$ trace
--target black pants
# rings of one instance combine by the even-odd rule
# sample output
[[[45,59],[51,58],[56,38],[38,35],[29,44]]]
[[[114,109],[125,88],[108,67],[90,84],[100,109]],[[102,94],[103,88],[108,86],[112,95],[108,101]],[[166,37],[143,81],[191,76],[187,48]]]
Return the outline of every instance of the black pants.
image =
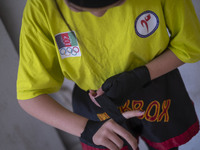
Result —
[[[199,124],[193,103],[190,98],[186,90],[178,70],[175,70],[167,74],[154,80],[149,84],[143,88],[133,92],[124,99],[122,105],[116,106],[122,112],[133,110],[145,110],[145,114],[140,117],[136,117],[129,119],[130,127],[130,131],[135,137],[139,136],[150,146],[155,148],[150,148],[150,150],[158,149],[163,150],[169,149],[172,147],[177,147],[189,141],[192,137],[198,133],[199,129]],[[74,112],[91,120],[100,121],[110,118],[105,111],[101,108],[95,105],[90,99],[87,92],[82,90],[77,86],[75,86],[73,94],[73,108]],[[81,141],[88,145],[87,141]],[[92,147],[96,147],[96,145],[91,145]],[[177,148],[173,148],[172,150],[177,150]]]

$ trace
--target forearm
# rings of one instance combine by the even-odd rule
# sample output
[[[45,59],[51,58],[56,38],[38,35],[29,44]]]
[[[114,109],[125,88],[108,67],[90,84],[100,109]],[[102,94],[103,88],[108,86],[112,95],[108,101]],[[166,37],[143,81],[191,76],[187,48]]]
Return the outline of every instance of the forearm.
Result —
[[[52,126],[69,133],[80,137],[81,132],[82,133],[87,122],[87,119],[72,112],[66,109],[49,96],[47,95],[41,95],[37,97],[32,99],[26,100],[20,100],[18,101],[21,107],[28,113],[34,117]]]
[[[169,72],[182,65],[183,64],[184,64],[181,60],[177,58],[175,54],[170,50],[165,51],[163,54],[162,54],[147,64],[146,65],[146,66],[148,69],[152,80]]]

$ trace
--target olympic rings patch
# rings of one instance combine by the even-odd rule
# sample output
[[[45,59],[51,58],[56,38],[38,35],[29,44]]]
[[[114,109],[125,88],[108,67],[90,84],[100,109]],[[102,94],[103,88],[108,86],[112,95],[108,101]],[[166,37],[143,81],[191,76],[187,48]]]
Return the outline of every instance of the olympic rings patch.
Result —
[[[62,59],[70,57],[80,57],[81,55],[81,53],[78,42],[76,35],[74,31],[69,31],[71,32],[66,32],[57,34],[55,37],[58,47],[60,55]]]
[[[60,55],[68,56],[68,57],[72,55],[73,56],[77,56],[80,50],[79,51],[79,47],[75,46],[76,47],[64,47],[60,49]]]

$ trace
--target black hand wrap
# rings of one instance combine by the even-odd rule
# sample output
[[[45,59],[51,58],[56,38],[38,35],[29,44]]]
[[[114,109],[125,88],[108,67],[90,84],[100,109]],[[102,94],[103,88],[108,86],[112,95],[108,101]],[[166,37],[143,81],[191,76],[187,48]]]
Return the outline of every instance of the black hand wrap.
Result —
[[[117,108],[117,106],[104,94],[96,98],[96,100],[102,108],[113,120],[119,124],[128,131],[129,131],[129,128],[126,122],[127,120],[121,113]],[[81,138],[85,140],[93,145],[94,145],[93,140],[94,139],[92,139],[94,135],[101,127],[107,120],[103,121],[96,121],[88,120],[88,121],[84,130],[82,134],[81,133]],[[123,139],[125,144],[126,145],[128,146],[130,150],[132,149],[130,145]],[[106,147],[100,146],[94,146],[100,148],[104,148]]]
[[[116,122],[120,124],[122,124],[126,119],[120,112],[117,108],[115,104],[105,95],[103,95],[96,98],[96,99],[99,104],[106,113]],[[92,144],[94,144],[92,139],[94,135],[101,127],[107,120],[103,121],[96,121],[88,120],[88,121],[84,130],[82,134],[81,133],[81,138]]]
[[[114,100],[115,100],[115,104],[116,104],[126,98],[127,95],[129,95],[129,93],[136,91],[136,90],[141,88],[146,84],[151,81],[149,72],[146,66],[142,66],[130,71],[121,73],[111,77],[106,80],[102,86],[102,90],[105,92],[108,97]]]
[[[117,106],[113,103],[111,99],[109,98],[104,94],[100,96],[96,98],[95,98],[98,103],[101,107],[110,117],[111,118],[120,125],[128,131],[129,131],[129,126],[127,121],[128,121],[121,113],[117,108]],[[123,139],[124,143],[125,146],[126,144],[129,148],[129,150],[132,150],[131,146],[129,144],[126,140]]]
[[[70,2],[81,7],[92,8],[99,8],[104,7],[110,5],[119,1],[120,0],[67,0]]]
[[[88,120],[88,121],[84,130],[81,135],[81,138],[90,143],[91,145],[91,146],[96,144],[93,143],[93,139],[92,139],[94,135],[101,127],[107,120],[103,121],[96,121]],[[104,148],[106,147],[100,146],[94,146],[100,148]]]

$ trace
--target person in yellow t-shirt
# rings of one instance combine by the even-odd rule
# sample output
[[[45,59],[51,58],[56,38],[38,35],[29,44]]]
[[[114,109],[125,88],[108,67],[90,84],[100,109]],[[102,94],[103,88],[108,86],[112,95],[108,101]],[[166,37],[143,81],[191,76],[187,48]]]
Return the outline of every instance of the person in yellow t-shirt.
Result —
[[[199,130],[199,124],[193,104],[186,91],[177,68],[185,63],[193,63],[200,60],[200,25],[194,9],[191,0],[158,0],[154,1],[140,0],[141,1],[132,0],[28,0],[24,10],[20,38],[20,58],[17,83],[17,98],[20,105],[26,112],[40,120],[50,125],[69,133],[80,137],[83,149],[99,150],[108,149],[114,150],[117,149],[132,149],[136,150],[138,146],[137,140],[140,135],[148,146],[150,150],[157,149],[161,150],[170,149],[178,149],[177,147],[189,141]],[[47,94],[53,93],[59,90],[63,82],[64,78],[74,81],[75,85],[73,95],[73,112],[66,109],[59,104],[51,97]]]

